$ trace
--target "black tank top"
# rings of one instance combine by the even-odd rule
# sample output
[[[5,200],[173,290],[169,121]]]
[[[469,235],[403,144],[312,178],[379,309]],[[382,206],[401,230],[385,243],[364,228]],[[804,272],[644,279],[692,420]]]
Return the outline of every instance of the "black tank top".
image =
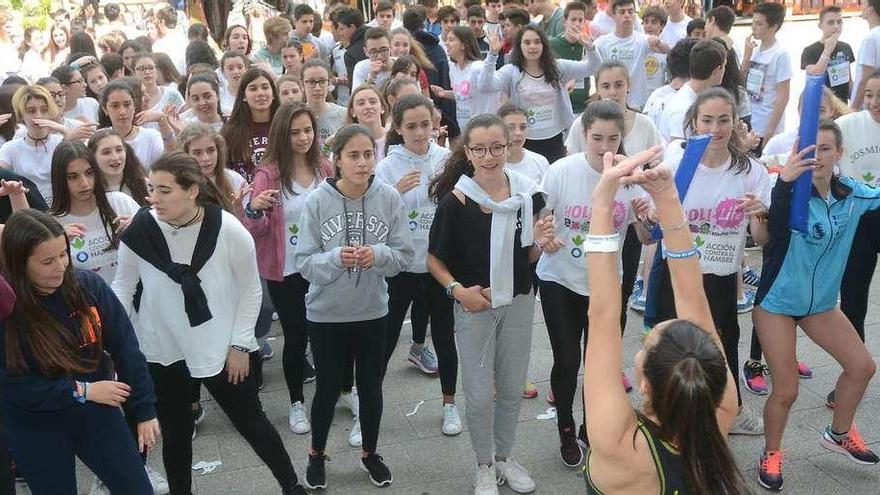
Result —
[[[650,449],[652,458],[660,481],[660,495],[686,495],[688,491],[684,479],[682,459],[680,453],[670,445],[658,438],[655,433],[656,427],[650,420],[639,415],[638,431],[643,434]],[[589,471],[589,458],[590,452],[588,448],[583,469],[587,495],[603,495],[600,489],[593,484]]]

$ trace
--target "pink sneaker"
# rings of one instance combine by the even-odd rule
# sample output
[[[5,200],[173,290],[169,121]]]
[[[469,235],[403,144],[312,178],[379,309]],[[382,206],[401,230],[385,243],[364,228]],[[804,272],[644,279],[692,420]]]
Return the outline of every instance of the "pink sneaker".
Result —
[[[751,392],[758,395],[764,395],[768,394],[768,387],[764,375],[766,371],[765,367],[762,363],[754,361],[747,361],[743,367],[742,373],[743,381],[747,389]]]
[[[632,388],[632,385],[630,380],[625,373],[621,374],[622,379],[622,383],[624,388],[627,393],[631,392]]]
[[[805,363],[798,361],[798,372],[799,378],[803,379],[807,379],[812,378],[813,372],[811,368]]]

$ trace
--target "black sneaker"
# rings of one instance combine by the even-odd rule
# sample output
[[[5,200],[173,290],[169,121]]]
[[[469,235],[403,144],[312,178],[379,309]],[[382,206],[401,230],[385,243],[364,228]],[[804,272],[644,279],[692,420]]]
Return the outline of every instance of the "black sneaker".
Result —
[[[583,452],[577,441],[573,426],[568,426],[559,431],[560,439],[560,454],[563,462],[566,466],[574,468],[578,467],[583,460]]]
[[[833,390],[827,395],[826,400],[826,407],[833,409],[836,407],[836,397],[835,390]]]
[[[192,413],[194,425],[198,425],[205,419],[206,412],[199,402],[197,409],[192,410]]]
[[[308,492],[302,486],[298,484],[291,488],[283,488],[282,495],[307,495]]]
[[[314,368],[309,361],[308,358],[304,358],[303,365],[303,383],[309,383],[313,382],[316,378],[316,372]]]
[[[309,461],[307,467],[304,485],[308,488],[313,490],[320,489],[325,489],[327,486],[325,467],[325,461],[329,461],[329,457],[324,454],[309,454]]]
[[[368,473],[371,481],[376,487],[383,487],[391,485],[393,481],[393,477],[388,468],[383,461],[383,458],[379,455],[375,453],[370,453],[366,458],[362,458],[362,463],[361,468]]]
[[[590,446],[586,431],[584,423],[579,428],[577,439],[577,441],[581,448],[585,450],[590,448]]]

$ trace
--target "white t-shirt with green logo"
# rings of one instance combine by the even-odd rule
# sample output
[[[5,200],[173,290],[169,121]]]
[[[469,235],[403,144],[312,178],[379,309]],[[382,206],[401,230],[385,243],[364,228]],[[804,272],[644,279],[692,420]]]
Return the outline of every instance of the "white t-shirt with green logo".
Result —
[[[102,222],[98,209],[97,208],[87,216],[64,215],[55,218],[64,226],[75,223],[84,225],[86,230],[84,238],[70,238],[70,255],[75,267],[95,272],[109,284],[113,282],[117,264],[117,250],[110,247],[110,239],[106,232],[116,226],[111,225],[106,231]],[[115,191],[106,193],[107,200],[117,216],[126,216],[133,217],[140,207],[131,197],[124,193]]]
[[[538,262],[536,273],[541,280],[555,282],[581,295],[589,296],[589,284],[586,260],[585,240],[589,230],[592,211],[592,192],[602,175],[589,165],[584,153],[577,153],[558,160],[547,170],[542,183],[542,190],[546,192],[546,208],[553,210],[555,221],[555,235],[564,243],[563,247],[554,253],[543,252]],[[645,196],[645,192],[639,187],[620,188],[614,200],[613,219],[615,233],[620,233],[620,240],[618,248],[618,268],[622,271],[619,254],[628,226],[635,221],[635,214],[631,204],[633,199]]]
[[[285,238],[286,238],[285,249],[285,257],[283,273],[285,277],[298,272],[296,268],[295,259],[296,246],[298,245],[298,236],[301,223],[301,218],[307,195],[318,187],[320,181],[316,178],[310,186],[305,187],[294,181],[292,185],[293,191],[293,195],[282,189],[281,195],[284,214]]]
[[[726,276],[737,272],[741,264],[749,217],[739,207],[739,200],[745,198],[746,193],[752,193],[769,208],[770,202],[770,182],[767,170],[758,160],[752,160],[749,172],[737,172],[730,168],[730,160],[719,167],[710,168],[702,164],[699,165],[683,202],[683,208],[699,254],[702,273]],[[670,164],[674,174],[680,164],[677,160]]]
[[[836,122],[841,129],[843,136],[844,155],[839,163],[841,173],[863,181],[872,186],[876,187],[880,186],[880,136],[880,123],[873,119],[867,109],[839,117]]]

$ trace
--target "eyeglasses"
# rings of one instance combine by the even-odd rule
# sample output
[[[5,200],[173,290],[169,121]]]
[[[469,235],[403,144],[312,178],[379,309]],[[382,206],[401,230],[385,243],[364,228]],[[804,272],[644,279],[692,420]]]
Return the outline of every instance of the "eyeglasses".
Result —
[[[84,79],[80,78],[80,79],[71,80],[66,84],[69,85],[80,84],[84,83]]]
[[[139,66],[134,69],[138,72],[152,72],[156,70],[156,66]]]
[[[65,92],[67,91],[59,91],[57,92],[50,92],[51,97],[54,99],[61,99],[66,98],[67,93]]]
[[[494,157],[498,157],[502,156],[507,147],[507,144],[494,144],[489,147],[479,146],[475,147],[465,146],[474,156],[478,158],[482,158],[486,156],[487,152]]]
[[[386,55],[390,53],[390,49],[389,47],[385,47],[380,49],[375,49],[369,50],[366,52],[368,56],[372,58],[375,57],[382,56]]]
[[[305,85],[311,87],[323,87],[329,84],[329,79],[311,79],[303,81]]]

